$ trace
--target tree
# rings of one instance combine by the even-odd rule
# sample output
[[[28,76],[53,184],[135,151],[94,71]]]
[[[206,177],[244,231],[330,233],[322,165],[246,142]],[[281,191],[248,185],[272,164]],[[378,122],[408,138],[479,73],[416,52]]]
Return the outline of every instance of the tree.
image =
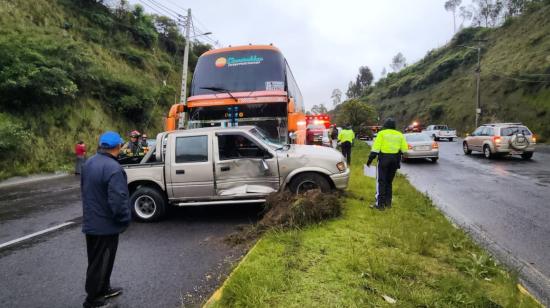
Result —
[[[387,71],[385,67],[384,67],[381,72],[381,78],[385,78],[387,74]]]
[[[400,51],[399,53],[395,55],[392,59],[392,64],[391,62],[390,66],[394,72],[397,72],[407,66],[406,61],[406,59]]]
[[[460,5],[462,1],[463,0],[447,0],[444,5],[445,10],[449,11],[453,13],[453,27],[455,33],[456,31],[456,11],[457,9]]]
[[[325,106],[325,105],[321,103],[322,104],[317,105],[313,105],[311,109],[311,113],[314,114],[324,114],[328,112],[328,110]]]
[[[471,20],[473,15],[472,10],[464,6],[461,6],[459,9],[459,16],[462,20],[460,25],[459,28],[463,28],[466,21],[467,21]]]
[[[333,102],[333,106],[336,106],[340,104],[341,102],[342,94],[343,94],[341,90],[339,89],[334,89],[332,92],[331,98]]]
[[[476,11],[473,18],[474,23],[479,26],[483,25],[486,27],[496,26],[500,21],[501,14],[504,7],[502,0],[473,0],[476,6]]]
[[[376,118],[376,113],[375,108],[365,102],[356,99],[352,99],[347,101],[343,103],[336,114],[337,123],[346,124],[350,124],[356,132],[362,124],[374,122]]]
[[[356,82],[350,82],[346,94],[348,98],[357,98],[362,96],[366,94],[368,90],[371,85],[374,78],[372,72],[368,66],[361,66],[359,69],[359,73],[356,78]]]

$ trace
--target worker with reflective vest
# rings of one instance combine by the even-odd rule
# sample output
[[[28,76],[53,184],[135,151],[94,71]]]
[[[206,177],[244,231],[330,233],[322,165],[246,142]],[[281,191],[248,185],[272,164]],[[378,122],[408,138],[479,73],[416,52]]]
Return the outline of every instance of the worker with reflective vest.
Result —
[[[348,124],[339,132],[338,137],[338,142],[340,143],[341,147],[342,154],[347,160],[347,164],[350,165],[351,163],[351,150],[352,144],[355,138],[355,135],[352,129],[351,130],[351,125]]]
[[[408,146],[405,138],[402,133],[396,130],[396,123],[391,117],[385,120],[381,131],[378,133],[373,145],[368,159],[367,166],[370,166],[374,159],[378,157],[377,176],[376,204],[370,207],[381,210],[387,208],[391,208],[392,202],[392,183],[395,176],[396,172],[400,167],[401,154],[407,152]]]

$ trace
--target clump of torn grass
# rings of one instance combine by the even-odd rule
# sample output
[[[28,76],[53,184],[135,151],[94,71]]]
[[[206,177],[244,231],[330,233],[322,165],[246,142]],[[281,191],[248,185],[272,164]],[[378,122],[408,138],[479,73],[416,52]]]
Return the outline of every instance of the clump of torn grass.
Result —
[[[318,223],[325,220],[336,217],[341,215],[342,205],[341,199],[336,193],[330,194],[325,194],[318,190],[312,190],[298,195],[287,191],[274,193],[268,196],[266,200],[264,212],[262,219],[255,225],[251,226],[246,226],[237,232],[230,235],[227,239],[230,243],[236,244],[240,244],[254,240],[268,230],[279,229],[300,228],[312,224]]]

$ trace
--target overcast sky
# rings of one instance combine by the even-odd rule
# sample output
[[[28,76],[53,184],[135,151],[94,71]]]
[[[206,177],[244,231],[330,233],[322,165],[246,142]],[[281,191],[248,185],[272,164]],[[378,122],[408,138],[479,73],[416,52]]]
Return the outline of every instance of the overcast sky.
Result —
[[[207,31],[213,32],[213,38],[219,40],[222,45],[263,44],[271,43],[280,48],[287,59],[302,91],[308,109],[315,104],[324,103],[329,108],[333,106],[330,97],[333,89],[338,88],[345,92],[349,81],[355,79],[359,66],[366,65],[370,67],[377,79],[384,67],[390,72],[389,64],[393,56],[399,52],[403,53],[409,63],[413,63],[423,57],[429,50],[442,45],[451,39],[453,32],[452,14],[443,10],[444,0],[339,0],[335,1],[321,0],[231,0],[130,0],[131,3],[149,4],[144,6],[147,11],[154,13],[151,1],[160,3],[184,15],[186,8],[191,8],[193,15],[197,17],[195,24]]]

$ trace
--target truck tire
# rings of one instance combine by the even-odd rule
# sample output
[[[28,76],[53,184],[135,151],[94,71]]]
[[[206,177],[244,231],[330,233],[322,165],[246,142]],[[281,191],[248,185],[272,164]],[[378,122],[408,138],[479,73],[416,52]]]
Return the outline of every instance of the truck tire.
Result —
[[[434,141],[439,141],[439,138],[434,134],[433,133],[432,137]]]
[[[463,150],[465,155],[469,155],[473,152],[469,149],[467,142],[463,142]]]
[[[438,159],[438,157],[434,157],[430,159],[432,163],[437,163]]]
[[[324,193],[329,193],[332,189],[330,184],[325,177],[317,173],[311,172],[307,172],[305,173],[299,174],[293,178],[289,184],[289,188],[291,192],[299,194],[309,190],[316,189],[320,189]]]
[[[162,194],[160,193],[158,189],[148,186],[139,186],[132,194],[130,198],[130,203],[133,215],[136,220],[144,222],[152,222],[160,220],[166,214],[166,200]]]
[[[448,138],[449,142],[453,142],[453,139],[455,138],[449,138],[449,140]]]

